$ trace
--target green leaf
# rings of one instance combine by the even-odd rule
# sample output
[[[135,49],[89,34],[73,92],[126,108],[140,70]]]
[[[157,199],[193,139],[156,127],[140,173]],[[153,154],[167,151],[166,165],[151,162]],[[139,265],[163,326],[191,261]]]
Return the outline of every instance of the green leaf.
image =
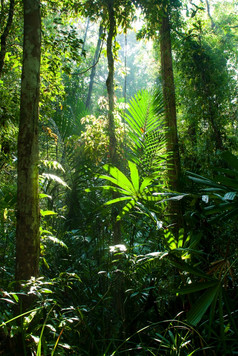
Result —
[[[139,192],[139,175],[138,170],[135,163],[134,163],[130,161],[128,161],[129,169],[130,169],[131,179],[132,183],[134,187],[134,190],[137,192]]]
[[[134,188],[132,184],[126,176],[116,167],[109,165],[104,165],[104,169],[115,178],[114,183],[122,188],[126,190],[128,190],[134,193]],[[113,182],[111,178],[109,177],[103,179],[107,179]]]
[[[52,196],[42,193],[39,194],[39,199],[46,198],[52,199]]]
[[[231,168],[238,171],[238,158],[231,153],[232,152],[227,151],[226,152],[222,152],[221,155],[222,157]]]
[[[140,193],[144,193],[142,192],[146,189],[144,188],[147,188],[154,179],[154,177],[148,177],[144,178],[141,184],[140,189]]]
[[[218,282],[217,280],[213,281],[202,282],[196,283],[192,283],[184,287],[178,289],[174,292],[181,294],[180,295],[188,294],[196,292],[213,287],[217,286]]]
[[[203,316],[206,312],[209,307],[215,299],[220,287],[220,283],[218,281],[217,285],[214,286],[208,289],[197,301],[192,307],[190,311],[187,314],[187,322],[192,325],[195,326],[199,323]]]
[[[190,273],[193,275],[197,276],[210,280],[212,277],[209,276],[199,269],[195,267],[192,266],[186,262],[185,262],[182,260],[175,258],[175,255],[174,257],[171,251],[169,256],[170,256],[169,260],[171,264],[182,271],[185,271]]]
[[[121,212],[117,217],[117,221],[121,220],[121,218],[125,215],[134,207],[136,202],[133,200],[132,200],[126,204],[123,208]]]
[[[132,200],[131,196],[127,197],[121,197],[110,200],[103,204],[107,206],[108,205],[109,205],[122,201],[128,200]]]
[[[40,210],[41,217],[42,216],[43,216],[57,215],[57,213],[53,211],[48,210],[44,211],[45,210]]]

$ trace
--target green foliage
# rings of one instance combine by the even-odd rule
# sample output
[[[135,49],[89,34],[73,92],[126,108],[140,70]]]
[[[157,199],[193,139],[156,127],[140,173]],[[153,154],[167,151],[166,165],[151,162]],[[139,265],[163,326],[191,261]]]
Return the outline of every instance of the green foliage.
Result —
[[[163,170],[166,158],[165,149],[165,140],[164,133],[165,131],[163,117],[164,110],[161,89],[159,88],[154,95],[145,90],[139,92],[130,100],[128,109],[124,116],[124,118],[129,127],[129,134],[130,140],[128,143],[132,153],[131,158],[139,165],[145,175],[149,175],[156,172],[161,174],[162,169]]]
[[[177,60],[175,66],[177,73],[176,77],[177,83],[177,92],[179,115],[178,114],[181,154],[182,160],[184,167],[188,170],[198,174],[208,175],[212,166],[219,167],[218,153],[221,150],[227,149],[236,151],[236,134],[230,123],[237,120],[237,114],[234,105],[236,102],[237,93],[236,82],[233,69],[237,64],[234,63],[234,56],[236,51],[233,46],[234,36],[231,41],[227,40],[232,31],[232,24],[229,29],[225,29],[226,25],[221,19],[223,16],[227,16],[224,11],[219,9],[222,5],[217,3],[213,10],[212,18],[213,24],[207,19],[204,11],[196,10],[196,16],[190,19],[187,18],[183,25],[185,31],[175,38],[175,43],[177,55]],[[228,14],[231,6],[227,4]],[[236,21],[234,25],[236,28]]]
[[[236,140],[237,113],[236,104],[236,19],[230,4],[216,4],[212,15],[217,27],[211,29],[197,5],[193,5],[186,25],[181,32],[176,21],[171,24],[174,43],[174,61],[177,65],[177,91],[181,156],[184,169],[189,169],[189,180],[184,182],[185,193],[177,194],[166,190],[166,169],[168,156],[165,152],[165,137],[164,115],[161,87],[156,94],[142,89],[130,101],[128,107],[119,103],[114,113],[120,161],[119,168],[104,164],[108,161],[107,100],[102,96],[105,92],[106,66],[102,59],[95,82],[93,114],[86,111],[83,103],[87,92],[88,72],[94,52],[93,25],[82,52],[82,42],[85,19],[78,13],[77,25],[73,24],[75,11],[81,11],[94,20],[103,17],[105,27],[108,23],[106,1],[54,1],[41,1],[43,21],[42,36],[42,56],[40,146],[40,202],[41,224],[40,278],[27,281],[18,294],[14,290],[15,221],[16,207],[16,140],[19,109],[21,60],[22,54],[22,14],[18,2],[13,25],[8,39],[6,61],[0,83],[1,106],[0,111],[0,285],[0,353],[11,356],[15,340],[24,340],[25,351],[37,355],[108,355],[119,354],[152,355],[235,354],[237,347],[237,227],[237,190],[238,168]],[[158,79],[159,58],[152,64],[156,71],[152,79],[147,77],[144,67],[149,67],[148,58],[140,45],[140,59],[134,55],[138,48],[128,34],[128,63],[132,69],[127,75],[129,93]],[[167,205],[170,200],[176,202],[184,197],[185,224],[176,235],[167,222]],[[128,29],[133,6],[130,1],[115,1],[116,24]],[[157,16],[164,10],[156,1],[142,2],[147,13],[149,35],[158,30]],[[123,243],[111,247],[113,218],[107,207],[117,204]],[[33,304],[26,313],[16,315],[14,310],[20,310],[20,299],[28,294],[32,297]],[[178,15],[178,2],[168,4],[172,22]],[[217,149],[219,133],[223,147],[229,147],[234,154],[224,151],[221,155]],[[5,24],[6,1],[0,11],[0,23]],[[120,296],[123,311],[119,314],[117,302]],[[119,195],[114,199],[108,197],[111,191]],[[123,63],[116,62],[116,72]],[[96,96],[100,97],[100,107],[97,106]]]
[[[111,176],[100,175],[100,178],[108,181],[114,184],[116,186],[101,186],[105,190],[110,190],[120,194],[122,196],[115,199],[109,201],[104,204],[108,205],[116,203],[127,200],[130,200],[123,208],[121,212],[117,217],[117,220],[119,220],[133,208],[137,204],[140,208],[144,206],[139,201],[154,201],[155,199],[151,194],[151,187],[154,177],[147,177],[143,179],[140,184],[139,173],[135,163],[128,161],[128,165],[130,170],[130,175],[131,181],[117,168],[110,165],[105,165],[104,168]]]
[[[195,174],[190,173],[188,177],[195,182],[201,184],[205,186],[202,190],[204,194],[202,196],[202,200],[207,203],[208,206],[204,208],[205,215],[209,217],[211,221],[218,220],[225,220],[229,219],[236,218],[238,213],[237,197],[238,191],[238,159],[234,155],[227,151],[222,153],[221,152],[221,157],[226,164],[228,168],[220,168],[219,173],[214,180],[209,179]]]

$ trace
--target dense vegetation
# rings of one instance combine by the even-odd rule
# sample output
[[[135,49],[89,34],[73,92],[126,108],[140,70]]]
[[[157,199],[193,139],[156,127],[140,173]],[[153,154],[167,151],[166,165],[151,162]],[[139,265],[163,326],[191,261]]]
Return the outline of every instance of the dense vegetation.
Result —
[[[237,97],[238,19],[235,1],[198,0],[193,2],[185,0],[22,0],[1,0],[0,16],[0,262],[0,355],[169,355],[234,355],[238,353],[237,241],[238,193],[238,145],[237,138],[238,116]]]

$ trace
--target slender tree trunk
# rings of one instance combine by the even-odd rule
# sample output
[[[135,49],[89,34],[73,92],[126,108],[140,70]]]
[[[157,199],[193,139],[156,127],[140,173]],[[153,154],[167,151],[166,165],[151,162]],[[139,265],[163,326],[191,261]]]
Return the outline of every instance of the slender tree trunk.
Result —
[[[109,30],[107,40],[107,49],[108,71],[108,77],[106,82],[108,97],[109,104],[108,119],[109,146],[109,160],[112,165],[118,165],[117,150],[117,146],[115,133],[114,112],[114,66],[113,49],[112,51],[113,45],[113,40],[115,36],[116,32],[116,24],[114,11],[113,6],[113,1],[108,0],[108,4],[109,24]],[[116,207],[113,206],[112,209],[113,236],[113,244],[119,244],[121,239],[120,226],[120,222],[116,221],[117,211]],[[114,193],[112,198],[115,198]]]
[[[116,140],[115,132],[114,113],[114,70],[113,43],[114,38],[116,34],[116,23],[114,11],[113,6],[113,0],[107,0],[108,11],[109,19],[109,30],[107,40],[107,49],[108,71],[108,77],[106,82],[108,97],[109,104],[108,121],[109,143],[109,160],[112,165],[118,165],[117,147]],[[124,279],[122,274],[119,271],[116,278],[116,287],[113,293],[115,308],[122,321],[124,319],[124,307],[123,303],[124,285]],[[121,243],[121,228],[120,221],[115,221],[118,213],[116,206],[112,206],[111,214],[112,220],[112,237],[114,245]],[[118,197],[113,191],[112,195],[112,199]],[[120,262],[118,260],[118,266],[120,266]]]
[[[17,216],[16,239],[16,272],[15,277],[17,282],[38,276],[39,270],[39,253],[40,249],[39,226],[39,205],[38,182],[38,165],[39,161],[38,154],[38,114],[40,75],[41,28],[40,5],[40,0],[23,0],[24,10],[24,33],[23,56],[23,62],[21,88],[21,95],[20,118],[18,141],[18,166],[17,170],[18,174],[17,191]]]
[[[113,45],[113,40],[115,36],[116,32],[116,24],[114,11],[113,6],[113,1],[108,0],[108,4],[109,24],[109,30],[107,40],[107,49],[108,71],[108,77],[106,82],[107,88],[108,98],[109,104],[108,121],[109,143],[109,160],[112,165],[118,165],[117,148],[115,132],[114,113],[114,66],[113,49],[112,51]],[[117,244],[121,243],[121,235],[120,222],[116,221],[117,211],[116,207],[113,206],[112,209],[113,236],[113,243]],[[115,198],[114,193],[112,198]]]
[[[10,0],[8,16],[7,22],[4,30],[1,36],[1,41],[0,60],[0,78],[2,73],[5,57],[7,48],[6,47],[6,41],[12,24],[14,11],[14,0]],[[2,3],[2,7],[3,9],[3,5]]]
[[[109,27],[109,30],[107,40],[107,50],[108,72],[108,76],[106,82],[108,97],[109,105],[108,120],[109,142],[109,154],[110,162],[113,164],[117,163],[116,160],[116,139],[115,135],[114,112],[114,66],[113,49],[112,51],[113,44],[113,40],[115,36],[116,30],[116,24],[114,11],[113,6],[113,1],[108,0]]]
[[[100,24],[99,31],[97,46],[95,52],[93,63],[93,65],[90,76],[90,80],[88,93],[86,103],[86,108],[89,109],[91,104],[91,99],[93,87],[95,74],[96,74],[96,63],[97,63],[100,51],[102,40],[101,35],[102,37],[103,31],[103,26],[101,25]]]
[[[170,27],[169,14],[165,11],[161,20],[160,31],[160,40],[161,62],[161,68],[163,91],[165,110],[165,115],[167,130],[167,150],[170,156],[168,160],[168,176],[170,189],[174,191],[179,191],[180,158],[179,151],[177,129],[176,107],[175,92],[172,58]],[[170,203],[170,213],[173,215],[172,220],[176,225],[180,224],[181,218],[182,216],[180,204],[176,203]]]
[[[167,12],[163,17],[161,21],[160,32],[160,39],[161,61],[161,68],[163,91],[165,110],[166,124],[168,128],[167,137],[167,147],[172,156],[170,160],[169,174],[169,178],[170,188],[174,190],[178,190],[178,182],[180,167],[180,162],[178,142],[177,129],[176,107],[175,94],[174,78],[173,74],[172,55],[171,45],[170,28],[169,17]]]

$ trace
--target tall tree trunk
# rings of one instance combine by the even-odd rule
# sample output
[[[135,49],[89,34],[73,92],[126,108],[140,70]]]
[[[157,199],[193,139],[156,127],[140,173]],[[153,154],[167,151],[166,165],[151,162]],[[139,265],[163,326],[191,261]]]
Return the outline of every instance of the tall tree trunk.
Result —
[[[14,10],[14,0],[10,0],[8,16],[7,22],[4,30],[1,36],[1,41],[0,60],[0,78],[2,73],[5,58],[6,52],[6,41],[11,27],[13,18]],[[2,7],[3,9],[3,6]]]
[[[108,71],[108,77],[106,82],[107,88],[108,98],[109,104],[108,121],[109,143],[109,160],[112,165],[117,165],[118,163],[116,138],[115,134],[114,111],[114,66],[113,49],[112,51],[113,45],[113,40],[115,36],[116,32],[116,24],[114,11],[113,6],[113,1],[109,0],[108,1],[109,28],[107,40],[107,49]],[[113,206],[112,209],[113,236],[113,243],[117,244],[121,243],[121,237],[120,222],[116,221],[117,211],[116,207]],[[112,198],[115,198],[114,193]]]
[[[109,28],[107,40],[107,49],[108,71],[108,77],[106,82],[108,97],[109,104],[108,121],[109,143],[109,160],[112,165],[118,165],[117,147],[116,140],[115,132],[114,113],[114,70],[113,45],[113,41],[116,34],[116,24],[115,15],[113,7],[113,0],[107,0],[108,11],[109,21]],[[124,307],[123,303],[124,285],[124,279],[122,274],[118,271],[116,279],[116,286],[113,297],[114,299],[115,309],[122,320],[124,320]],[[113,244],[117,244],[121,243],[121,228],[120,221],[117,221],[116,219],[118,212],[116,207],[112,206],[111,214],[112,218],[112,224]],[[113,192],[112,195],[112,199],[114,199],[118,196]],[[117,265],[120,266],[119,260]]]
[[[111,164],[116,164],[116,139],[115,134],[114,111],[114,66],[113,49],[112,51],[113,45],[113,40],[115,36],[116,32],[116,24],[114,11],[113,6],[113,0],[108,0],[108,4],[109,26],[109,30],[107,38],[107,50],[108,72],[108,76],[106,82],[108,97],[109,105],[108,120],[109,142],[109,156]]]
[[[27,280],[34,276],[38,276],[39,270],[39,254],[40,248],[39,225],[40,220],[39,213],[38,174],[38,165],[39,161],[38,146],[38,117],[39,95],[40,78],[41,34],[40,0],[23,0],[24,10],[24,33],[23,56],[23,62],[21,86],[21,95],[20,118],[18,141],[18,166],[17,170],[18,174],[17,189],[17,216],[16,239],[16,268],[15,277],[16,281]]]
[[[171,41],[170,28],[169,13],[165,10],[161,19],[160,32],[160,40],[161,62],[161,68],[163,91],[167,132],[167,150],[170,156],[168,160],[168,176],[170,189],[174,191],[179,191],[180,158],[179,153],[177,130],[176,105],[174,80],[173,71],[172,56]],[[182,215],[181,211],[180,204],[176,203],[171,203],[170,208],[170,212],[173,216],[172,219],[175,224],[180,224]]]
[[[99,31],[97,46],[95,52],[93,63],[93,65],[90,76],[90,80],[88,93],[86,103],[86,108],[89,109],[91,104],[91,99],[93,87],[95,74],[96,74],[96,63],[97,63],[100,51],[102,40],[101,35],[102,37],[103,31],[103,26],[101,25],[100,24]]]

